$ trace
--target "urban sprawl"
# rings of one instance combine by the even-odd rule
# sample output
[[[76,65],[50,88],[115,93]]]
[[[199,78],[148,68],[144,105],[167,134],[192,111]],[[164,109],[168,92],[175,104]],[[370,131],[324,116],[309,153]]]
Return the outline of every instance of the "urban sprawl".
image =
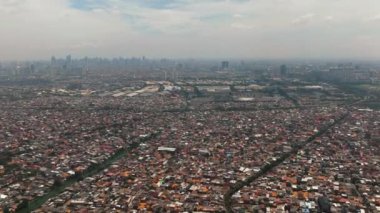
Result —
[[[96,58],[73,59],[69,56],[64,59],[53,58],[48,62],[3,63],[0,68],[0,212],[259,212],[380,212],[380,65],[365,63],[350,63],[238,61],[157,60],[142,58],[108,60]]]

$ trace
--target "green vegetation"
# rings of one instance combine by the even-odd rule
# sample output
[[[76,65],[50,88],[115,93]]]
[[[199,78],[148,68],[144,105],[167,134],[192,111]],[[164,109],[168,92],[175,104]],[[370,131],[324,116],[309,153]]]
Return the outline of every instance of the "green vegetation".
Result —
[[[380,84],[358,84],[360,85],[356,85],[356,87],[361,89],[364,90],[371,92],[379,93],[380,91]]]
[[[374,96],[380,97],[380,84],[356,84],[352,83],[348,84],[348,83],[346,84],[337,84],[338,87],[344,91],[360,96],[365,96],[376,95]]]

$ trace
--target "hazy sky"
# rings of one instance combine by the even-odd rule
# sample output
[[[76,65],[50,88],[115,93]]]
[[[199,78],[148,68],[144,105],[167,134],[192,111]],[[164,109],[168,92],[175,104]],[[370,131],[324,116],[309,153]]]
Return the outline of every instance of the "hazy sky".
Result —
[[[61,57],[71,53],[73,57],[92,56],[112,57],[119,56],[127,57],[136,56],[159,57],[222,57],[267,58],[365,58],[380,59],[380,0],[171,0],[6,0],[0,0],[0,60],[19,59],[47,59],[53,55]]]

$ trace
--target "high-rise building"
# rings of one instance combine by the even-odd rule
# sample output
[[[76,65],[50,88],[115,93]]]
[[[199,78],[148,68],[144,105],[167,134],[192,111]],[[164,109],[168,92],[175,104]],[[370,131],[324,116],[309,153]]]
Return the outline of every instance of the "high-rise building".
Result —
[[[280,70],[281,75],[283,76],[287,75],[287,66],[285,65],[281,65]]]
[[[221,62],[222,70],[225,70],[229,68],[229,62],[227,61],[223,61]]]
[[[31,64],[30,67],[30,74],[34,74],[36,70],[36,68],[34,64]]]
[[[52,56],[51,59],[51,65],[55,65],[56,64],[56,60],[55,56]]]
[[[66,62],[67,64],[71,63],[71,55],[67,55],[66,58]]]

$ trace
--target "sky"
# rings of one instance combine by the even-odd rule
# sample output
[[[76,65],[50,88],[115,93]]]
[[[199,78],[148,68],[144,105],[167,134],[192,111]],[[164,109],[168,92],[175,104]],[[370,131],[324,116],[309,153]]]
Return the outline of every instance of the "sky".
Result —
[[[70,54],[74,57],[123,57],[144,56],[154,58],[235,58],[281,59],[304,58],[327,59],[331,58],[344,59],[380,59],[380,0],[170,0],[0,0],[0,60],[21,60],[48,59],[52,56],[61,57]]]

